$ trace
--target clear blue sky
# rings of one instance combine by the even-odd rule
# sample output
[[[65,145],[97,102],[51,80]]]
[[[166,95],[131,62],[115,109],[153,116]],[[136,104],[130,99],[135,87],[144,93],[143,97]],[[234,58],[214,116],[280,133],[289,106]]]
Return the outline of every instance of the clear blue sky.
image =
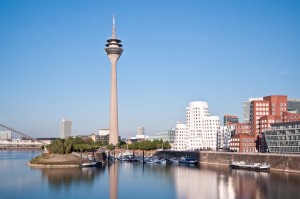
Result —
[[[36,137],[52,137],[59,136],[59,127],[61,119],[65,117],[73,120],[73,134],[88,134],[96,132],[100,128],[109,128],[110,63],[104,51],[106,40],[111,34],[112,14],[116,14],[117,35],[122,41],[124,52],[118,62],[119,124],[120,136],[134,135],[138,126],[144,126],[147,133],[150,134],[174,127],[177,121],[185,121],[185,109],[189,102],[199,100],[208,102],[212,115],[236,114],[242,119],[242,102],[250,97],[257,97],[278,94],[287,95],[291,98],[300,98],[300,1],[246,0],[210,1],[192,0],[188,1],[160,0],[143,1],[105,0],[101,1],[55,0],[51,1],[39,0],[1,0],[0,5],[0,67],[1,71],[0,86],[0,123],[4,124]]]

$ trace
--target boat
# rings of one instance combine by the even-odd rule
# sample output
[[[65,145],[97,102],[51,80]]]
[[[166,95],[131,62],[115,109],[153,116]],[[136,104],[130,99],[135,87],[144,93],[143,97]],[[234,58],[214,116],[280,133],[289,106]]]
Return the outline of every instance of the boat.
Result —
[[[90,162],[85,162],[81,164],[81,167],[101,167],[102,166],[102,162],[92,161]]]
[[[183,156],[179,159],[179,163],[184,164],[197,164],[197,160],[195,158],[189,157],[185,157]]]
[[[263,163],[253,163],[247,164],[243,161],[231,161],[229,165],[231,168],[236,169],[244,169],[248,170],[263,171],[269,171],[271,167],[269,164]]]
[[[168,160],[171,164],[179,164],[179,159],[175,157],[173,157]]]

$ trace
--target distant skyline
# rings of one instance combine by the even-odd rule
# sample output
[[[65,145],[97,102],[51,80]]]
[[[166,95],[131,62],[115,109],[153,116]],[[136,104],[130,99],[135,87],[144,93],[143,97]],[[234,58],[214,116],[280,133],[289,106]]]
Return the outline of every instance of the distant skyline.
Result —
[[[60,137],[60,121],[65,117],[72,121],[72,134],[90,134],[109,127],[110,85],[110,62],[104,51],[106,39],[111,36],[112,14],[116,15],[117,37],[122,39],[124,51],[118,65],[119,134],[123,137],[136,135],[138,127],[143,126],[146,134],[151,134],[175,127],[177,121],[185,122],[185,109],[191,101],[207,101],[211,114],[223,118],[224,114],[237,115],[242,122],[243,101],[249,98],[271,95],[286,95],[290,98],[300,98],[299,78],[300,74],[300,1],[293,0],[287,1],[235,0],[225,1],[221,0],[209,1],[196,0],[184,1],[136,1],[107,0],[99,1],[47,1],[33,0],[27,1],[16,0],[12,1],[0,1],[0,67],[1,71],[0,86],[1,93],[0,104],[0,123],[4,124],[34,137]]]

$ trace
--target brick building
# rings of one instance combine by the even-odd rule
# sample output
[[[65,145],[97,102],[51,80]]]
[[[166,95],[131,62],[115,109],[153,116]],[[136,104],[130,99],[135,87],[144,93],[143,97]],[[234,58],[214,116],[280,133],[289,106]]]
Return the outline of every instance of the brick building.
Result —
[[[241,133],[234,135],[231,139],[230,146],[230,150],[231,150],[239,152],[256,152],[256,146],[255,142],[256,138],[253,136],[246,133]]]

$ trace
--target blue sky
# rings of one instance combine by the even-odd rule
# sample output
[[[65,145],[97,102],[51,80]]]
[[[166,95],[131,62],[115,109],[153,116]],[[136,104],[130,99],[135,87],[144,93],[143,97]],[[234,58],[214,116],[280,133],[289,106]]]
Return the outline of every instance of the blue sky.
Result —
[[[250,97],[256,97],[279,94],[286,95],[291,98],[300,98],[299,78],[300,74],[300,1],[249,0],[207,1],[194,0],[186,1],[161,0],[141,1],[135,0],[73,1],[16,0],[12,1],[4,0],[0,2],[0,67],[1,71],[0,86],[1,93],[0,102],[0,122],[4,124],[36,137],[52,137],[59,136],[59,127],[61,119],[65,117],[73,120],[73,134],[88,134],[96,132],[100,128],[109,128],[110,63],[104,51],[106,40],[111,34],[112,22],[112,15],[116,14],[117,35],[122,41],[124,51],[118,63],[119,127],[121,136],[135,135],[138,126],[144,126],[147,133],[150,134],[174,127],[177,121],[185,121],[185,109],[190,101],[207,101],[212,115],[222,116],[226,114],[238,115],[242,121],[242,102]]]

